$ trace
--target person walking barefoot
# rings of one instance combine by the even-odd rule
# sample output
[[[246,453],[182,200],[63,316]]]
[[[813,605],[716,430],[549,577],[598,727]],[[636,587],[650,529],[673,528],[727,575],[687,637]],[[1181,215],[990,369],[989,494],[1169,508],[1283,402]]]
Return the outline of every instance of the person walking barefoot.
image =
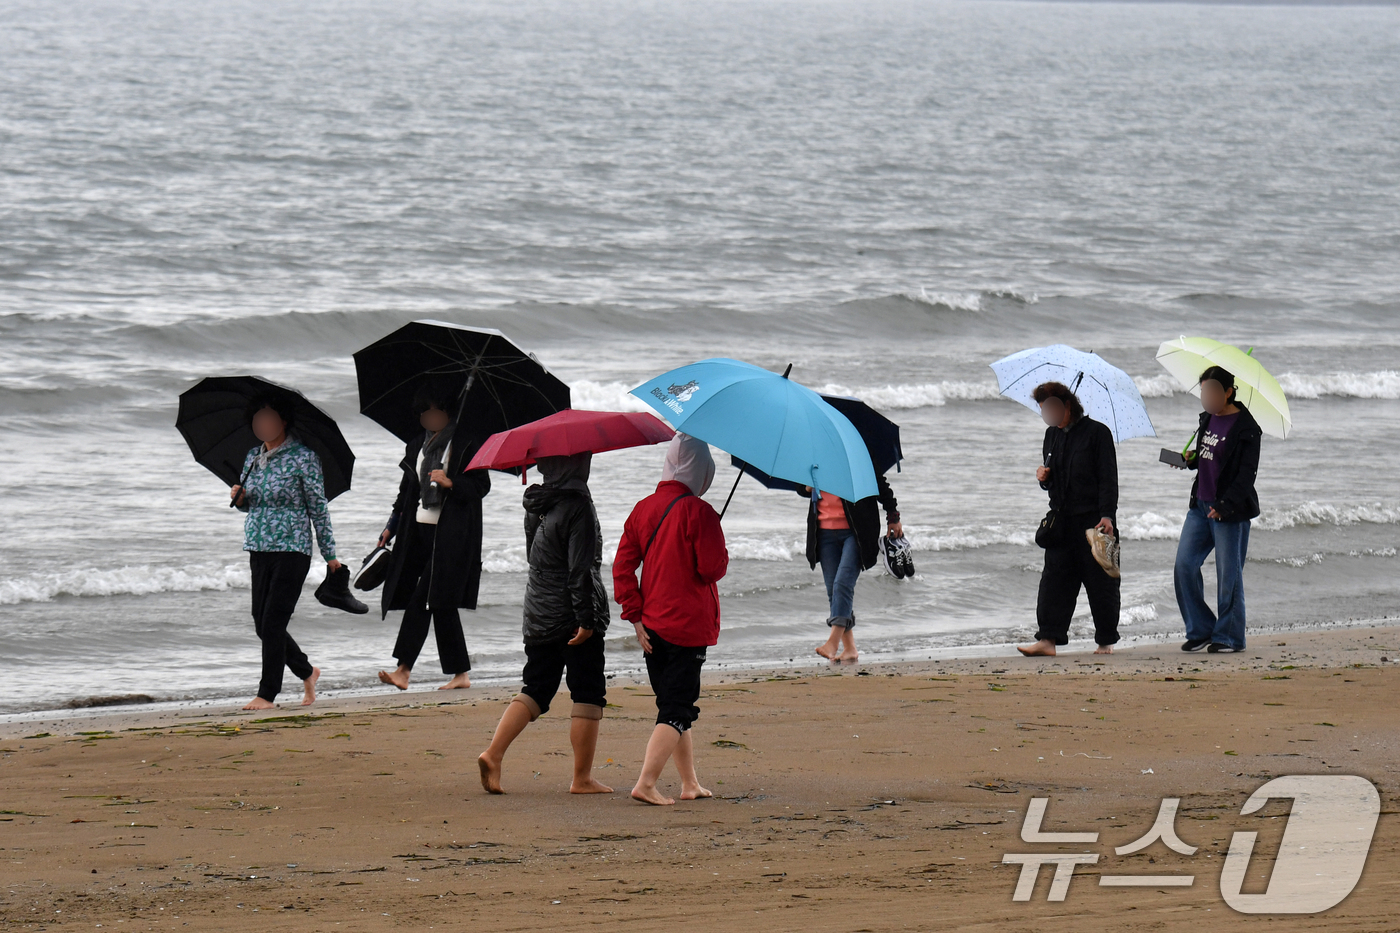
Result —
[[[696,778],[692,725],[699,714],[698,699],[707,647],[716,644],[721,623],[717,583],[727,571],[728,555],[718,513],[700,497],[710,487],[716,469],[707,444],[684,434],[676,434],[668,449],[661,482],[652,495],[638,502],[626,522],[613,565],[614,595],[642,648],[658,711],[656,723],[646,749],[642,770],[631,794],[634,800],[655,805],[674,805],[675,799],[662,793],[656,785],[667,762],[673,759],[681,779],[681,799],[698,799],[713,796]]]
[[[610,617],[606,591],[601,578],[602,539],[600,525],[587,483],[592,455],[585,453],[566,457],[542,457],[537,461],[544,482],[530,487],[524,495],[526,542],[529,574],[524,603],[522,630],[526,657],[522,690],[505,709],[490,746],[477,757],[481,781],[487,793],[501,794],[502,763],[510,745],[530,723],[549,710],[566,670],[572,704],[570,738],[575,759],[570,794],[611,793],[613,789],[596,780],[592,774],[599,729],[606,703],[604,640]]]
[[[294,428],[294,402],[281,394],[268,394],[252,398],[245,413],[254,434],[262,443],[248,452],[242,472],[243,483],[230,488],[230,497],[237,509],[246,512],[244,550],[249,553],[252,582],[252,613],[262,648],[262,671],[257,696],[242,708],[246,710],[272,709],[282,687],[284,666],[303,682],[302,707],[314,704],[321,670],[313,665],[287,630],[310,566],[312,530],[329,571],[339,570],[319,456],[288,433]]]
[[[381,547],[396,539],[381,601],[382,618],[392,610],[405,610],[392,654],[400,662],[393,671],[379,670],[379,682],[406,690],[431,624],[443,673],[450,676],[439,690],[470,688],[470,663],[459,608],[476,609],[481,574],[482,500],[490,491],[490,480],[486,470],[465,471],[480,442],[453,421],[449,412],[456,409],[451,391],[428,378],[417,389],[411,405],[425,432],[406,445],[399,492],[379,541]]]

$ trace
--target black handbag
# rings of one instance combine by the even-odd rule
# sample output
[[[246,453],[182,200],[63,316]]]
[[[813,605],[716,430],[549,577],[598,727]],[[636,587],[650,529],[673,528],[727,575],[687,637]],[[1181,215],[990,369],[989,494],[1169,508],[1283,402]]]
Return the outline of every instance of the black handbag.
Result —
[[[1035,532],[1035,544],[1044,549],[1061,547],[1065,540],[1065,534],[1064,521],[1058,510],[1048,510]]]

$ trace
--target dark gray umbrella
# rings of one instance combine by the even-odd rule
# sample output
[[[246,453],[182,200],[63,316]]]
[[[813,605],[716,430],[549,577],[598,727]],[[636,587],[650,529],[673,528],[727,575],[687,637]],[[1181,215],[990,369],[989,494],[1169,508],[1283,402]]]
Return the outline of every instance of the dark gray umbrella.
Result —
[[[361,412],[407,443],[424,431],[411,407],[413,396],[425,377],[446,386],[458,400],[458,423],[478,443],[494,433],[515,428],[571,407],[569,387],[546,369],[533,354],[524,351],[498,330],[428,320],[411,322],[354,354]]]
[[[186,441],[196,460],[230,486],[243,483],[241,471],[249,451],[260,444],[246,418],[246,408],[251,400],[262,395],[279,394],[291,401],[295,425],[289,433],[318,454],[322,464],[326,498],[333,499],[350,488],[355,457],[335,421],[305,398],[300,392],[251,375],[207,378],[180,395],[176,426]]]

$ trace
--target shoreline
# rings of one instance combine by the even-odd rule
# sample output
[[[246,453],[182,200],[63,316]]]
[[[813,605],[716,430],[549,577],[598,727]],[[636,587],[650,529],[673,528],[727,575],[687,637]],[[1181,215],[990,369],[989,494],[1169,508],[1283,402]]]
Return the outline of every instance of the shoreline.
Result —
[[[1142,646],[1108,657],[1074,653],[1051,659],[992,657],[872,665],[859,669],[724,673],[706,680],[696,730],[696,765],[715,798],[650,808],[627,798],[655,719],[654,699],[644,686],[620,682],[610,691],[594,771],[615,793],[573,797],[566,698],[523,733],[506,758],[503,797],[482,792],[474,765],[513,689],[492,687],[443,701],[421,695],[344,698],[306,711],[125,711],[87,729],[64,718],[39,739],[8,722],[0,739],[0,847],[8,859],[0,921],[25,929],[84,930],[130,923],[149,929],[307,931],[459,928],[480,922],[501,931],[582,930],[622,921],[637,929],[749,930],[754,925],[811,931],[1021,929],[1065,933],[1086,929],[1243,929],[1263,918],[1232,912],[1221,896],[1221,866],[1235,830],[1259,833],[1246,890],[1263,891],[1289,809],[1280,799],[1253,816],[1240,813],[1245,799],[1270,779],[1289,774],[1361,775],[1379,787],[1382,812],[1361,878],[1348,898],[1321,915],[1270,917],[1280,932],[1332,926],[1377,933],[1394,928],[1393,875],[1400,869],[1398,676],[1382,658],[1400,657],[1400,624],[1300,633],[1263,640],[1239,655],[1188,655]],[[1029,801],[1048,797],[1047,830],[1095,831],[1100,862],[1075,868],[1067,902],[1048,901],[1049,870],[1042,871],[1029,902],[1013,901],[1019,871],[1002,857],[1035,849],[1019,837]],[[1194,858],[1161,846],[1118,857],[1113,850],[1143,835],[1166,797],[1182,801],[1175,826]],[[1190,886],[1106,888],[1098,875],[1192,874]],[[1086,852],[1078,842],[1056,845],[1055,853]]]
[[[779,665],[769,662],[704,668],[701,682],[710,685],[769,678],[807,676],[912,675],[926,673],[973,674],[997,662],[994,674],[1038,667],[1037,673],[1056,673],[1066,665],[1121,668],[1134,663],[1133,673],[1163,673],[1188,664],[1217,671],[1259,669],[1254,662],[1279,663],[1282,647],[1297,667],[1327,667],[1337,665],[1336,647],[1326,647],[1327,636],[1338,633],[1361,633],[1392,629],[1400,642],[1400,620],[1383,617],[1318,624],[1298,623],[1247,631],[1247,650],[1236,654],[1181,653],[1174,644],[1185,636],[1175,633],[1125,637],[1113,656],[1093,656],[1093,640],[1073,640],[1054,658],[1024,658],[1011,642],[956,646],[918,653],[926,657],[865,660],[841,664],[802,660]],[[274,710],[241,711],[248,697],[217,697],[71,708],[42,709],[0,714],[0,739],[16,738],[20,733],[60,730],[95,724],[127,728],[184,720],[235,717],[306,715],[372,709],[388,705],[445,706],[513,696],[519,676],[486,678],[464,691],[438,691],[435,686],[443,677],[434,673],[431,681],[404,691],[389,692],[383,685],[323,692],[312,707],[301,707],[294,688],[284,691],[285,698]],[[623,667],[609,673],[609,688],[647,684],[644,667]],[[1292,654],[1292,646],[1276,644],[1281,637],[1293,637],[1296,644],[1313,644],[1306,636],[1322,636],[1321,659]],[[1400,644],[1388,654],[1381,651],[1379,665],[1400,664]]]

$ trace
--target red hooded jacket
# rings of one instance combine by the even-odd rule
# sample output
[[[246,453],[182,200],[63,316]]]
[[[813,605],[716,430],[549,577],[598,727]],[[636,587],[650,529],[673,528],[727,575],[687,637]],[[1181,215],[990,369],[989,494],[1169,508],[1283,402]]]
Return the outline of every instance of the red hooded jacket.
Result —
[[[728,556],[719,516],[711,506],[680,481],[661,481],[655,493],[637,503],[625,524],[613,564],[614,596],[626,621],[639,622],[672,644],[690,647],[709,646],[717,643],[720,624],[720,609],[716,582],[726,574]],[[642,569],[640,587],[635,573],[639,565]],[[643,561],[643,551],[651,538],[651,546]],[[670,510],[662,523],[662,515],[670,505]]]

